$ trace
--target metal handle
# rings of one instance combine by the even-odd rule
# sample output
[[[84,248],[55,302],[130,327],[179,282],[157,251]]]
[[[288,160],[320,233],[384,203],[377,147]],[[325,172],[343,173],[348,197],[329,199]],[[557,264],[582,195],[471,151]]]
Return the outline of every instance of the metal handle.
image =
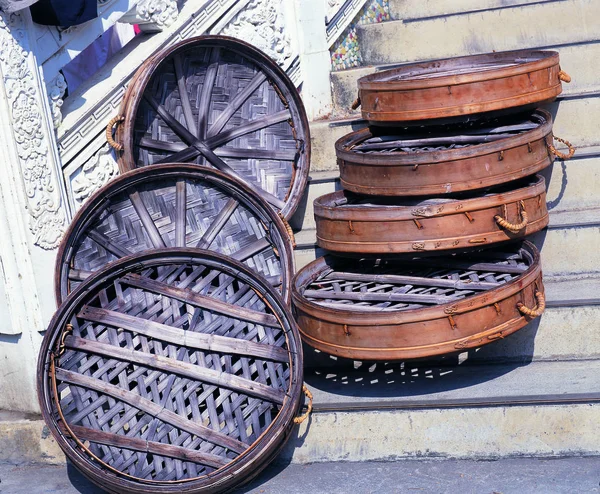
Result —
[[[116,125],[124,120],[124,116],[119,115],[112,118],[108,123],[106,129],[106,139],[109,145],[117,151],[119,152],[123,150],[123,145],[116,142],[113,138],[113,129]]]
[[[304,383],[302,389],[309,401],[306,412],[299,416],[294,418],[293,420],[295,424],[300,424],[306,420],[312,412],[313,404],[313,395]]]
[[[548,149],[556,156],[564,160],[569,159],[575,154],[575,149],[573,145],[569,141],[565,140],[553,135],[552,137],[553,139],[566,145],[569,149],[569,153],[565,154],[560,152],[551,144],[548,145]]]
[[[537,305],[535,308],[531,309],[527,307],[521,302],[517,303],[517,307],[520,312],[524,315],[530,317],[538,317],[544,312],[546,304],[545,302],[545,298],[542,292],[536,290],[535,295],[537,301]]]
[[[566,83],[570,83],[572,79],[571,78],[565,71],[561,70],[559,72],[559,80]]]
[[[361,104],[360,96],[357,96],[357,97],[354,101],[351,106],[352,110],[356,110]]]
[[[528,215],[525,209],[524,202],[519,200],[520,210],[520,215],[521,219],[520,223],[510,223],[506,218],[507,216],[506,205],[503,206],[505,219],[499,215],[497,215],[494,217],[499,226],[513,233],[517,233],[528,225]]]

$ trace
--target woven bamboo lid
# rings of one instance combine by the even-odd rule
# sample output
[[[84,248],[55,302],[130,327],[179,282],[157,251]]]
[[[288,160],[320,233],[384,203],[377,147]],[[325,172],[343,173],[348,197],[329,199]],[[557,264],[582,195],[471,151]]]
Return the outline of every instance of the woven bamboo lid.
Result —
[[[117,141],[124,147],[118,163],[122,171],[159,163],[174,162],[192,162],[210,165],[244,180],[288,220],[297,207],[306,186],[310,160],[310,141],[308,121],[296,88],[279,66],[263,53],[250,45],[233,38],[218,36],[205,36],[186,40],[166,49],[142,64],[128,88],[121,106],[122,120],[117,130]]]
[[[247,186],[235,179],[213,169],[187,164],[166,164],[132,171],[113,180],[93,195],[78,212],[63,239],[58,253],[55,274],[55,293],[59,305],[72,289],[92,273],[112,261],[131,254],[164,247],[188,247],[209,249],[238,259],[264,277],[281,292],[285,300],[289,300],[289,289],[294,270],[291,240],[289,228],[273,209]]]
[[[287,438],[300,404],[302,381],[302,351],[298,331],[285,304],[271,286],[241,263],[216,253],[195,249],[160,249],[117,261],[84,281],[57,311],[43,340],[38,365],[38,392],[43,416],[57,442],[77,468],[98,485],[111,492],[126,493],[185,492],[190,493],[226,491],[254,476],[272,459]]]

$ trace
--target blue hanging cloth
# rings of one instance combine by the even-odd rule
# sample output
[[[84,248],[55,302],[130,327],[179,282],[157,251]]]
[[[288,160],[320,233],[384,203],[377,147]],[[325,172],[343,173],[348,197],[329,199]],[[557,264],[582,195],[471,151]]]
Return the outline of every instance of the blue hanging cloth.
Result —
[[[59,26],[65,28],[76,25],[81,24],[97,17],[97,0],[40,0],[30,7],[32,19],[35,23],[46,25]]]

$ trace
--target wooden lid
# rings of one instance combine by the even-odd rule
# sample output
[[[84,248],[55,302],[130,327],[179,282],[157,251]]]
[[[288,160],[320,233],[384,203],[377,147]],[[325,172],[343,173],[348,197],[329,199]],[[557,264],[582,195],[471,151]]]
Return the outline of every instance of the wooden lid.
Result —
[[[241,263],[216,253],[197,249],[161,249],[122,259],[85,280],[55,313],[43,340],[38,365],[38,391],[43,417],[55,438],[68,457],[89,479],[111,492],[143,493],[166,492],[214,492],[227,490],[252,477],[269,462],[287,439],[300,403],[302,380],[302,350],[297,329],[285,304],[271,286]]]
[[[396,122],[418,122],[423,120],[456,121],[468,119],[471,115],[510,111],[527,108],[542,102],[553,100],[562,90],[561,80],[571,80],[560,70],[558,53],[553,51],[519,50],[461,57],[402,65],[398,68],[379,72],[360,78],[358,84],[362,116],[373,125],[392,125]]]
[[[211,165],[245,181],[286,218],[290,218],[297,207],[306,186],[310,160],[310,141],[308,121],[298,92],[286,74],[265,54],[248,44],[233,38],[218,36],[206,36],[186,40],[166,49],[144,63],[139,69],[127,90],[121,108],[124,119],[118,128],[117,139],[125,147],[118,161],[122,171],[159,163],[174,162],[192,162]]]
[[[58,252],[55,274],[55,294],[59,305],[72,289],[93,272],[104,267],[107,263],[131,254],[164,247],[188,247],[209,249],[238,259],[264,277],[281,292],[285,300],[289,300],[289,288],[294,271],[291,241],[286,225],[273,209],[247,186],[237,180],[214,169],[187,164],[166,164],[135,170],[114,179],[92,196],[78,212],[65,234]]]

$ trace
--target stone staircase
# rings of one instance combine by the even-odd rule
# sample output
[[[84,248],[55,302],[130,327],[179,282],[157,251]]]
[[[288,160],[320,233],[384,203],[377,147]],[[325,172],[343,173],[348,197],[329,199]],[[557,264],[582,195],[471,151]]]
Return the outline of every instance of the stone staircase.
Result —
[[[358,77],[408,62],[518,48],[546,48],[560,51],[562,68],[573,77],[572,84],[564,84],[562,97],[548,107],[555,118],[555,134],[571,141],[578,150],[570,161],[557,160],[546,172],[551,226],[532,239],[541,247],[548,308],[543,316],[512,336],[479,349],[423,361],[384,363],[356,362],[333,357],[305,347],[305,379],[314,396],[314,414],[295,431],[279,459],[296,463],[434,458],[489,459],[526,456],[554,457],[600,454],[600,162],[600,84],[595,61],[600,58],[600,1],[588,0],[389,0],[393,21],[358,27],[358,38],[364,66],[330,74],[335,109],[331,119],[311,122],[312,146],[311,179],[306,197],[291,223],[297,232],[296,267],[301,268],[323,252],[316,247],[312,202],[318,196],[340,188],[334,149],[335,140],[352,130],[366,126],[359,113],[350,111]],[[20,463],[31,462],[64,463],[64,458],[39,417],[0,416],[0,462]]]
[[[320,195],[340,189],[333,143],[342,135],[367,125],[350,107],[357,94],[356,80],[366,74],[411,62],[521,48],[542,48],[560,51],[562,68],[572,76],[572,84],[563,84],[563,94],[547,108],[555,119],[554,132],[576,146],[576,157],[567,161],[558,160],[544,173],[548,183],[549,228],[531,239],[541,248],[548,307],[544,315],[513,336],[480,349],[423,362],[385,363],[356,362],[335,358],[305,347],[306,380],[315,397],[314,414],[285,449],[282,457],[293,462],[389,460],[404,458],[492,458],[516,456],[541,456],[598,455],[600,407],[600,221],[600,79],[593,63],[600,56],[600,3],[595,0],[425,0],[420,2],[390,0],[391,22],[359,26],[357,36],[365,66],[330,74],[335,108],[332,119],[311,122],[312,150],[311,179],[306,199],[291,222],[297,232],[296,268],[300,268],[324,252],[316,246],[312,201]]]

